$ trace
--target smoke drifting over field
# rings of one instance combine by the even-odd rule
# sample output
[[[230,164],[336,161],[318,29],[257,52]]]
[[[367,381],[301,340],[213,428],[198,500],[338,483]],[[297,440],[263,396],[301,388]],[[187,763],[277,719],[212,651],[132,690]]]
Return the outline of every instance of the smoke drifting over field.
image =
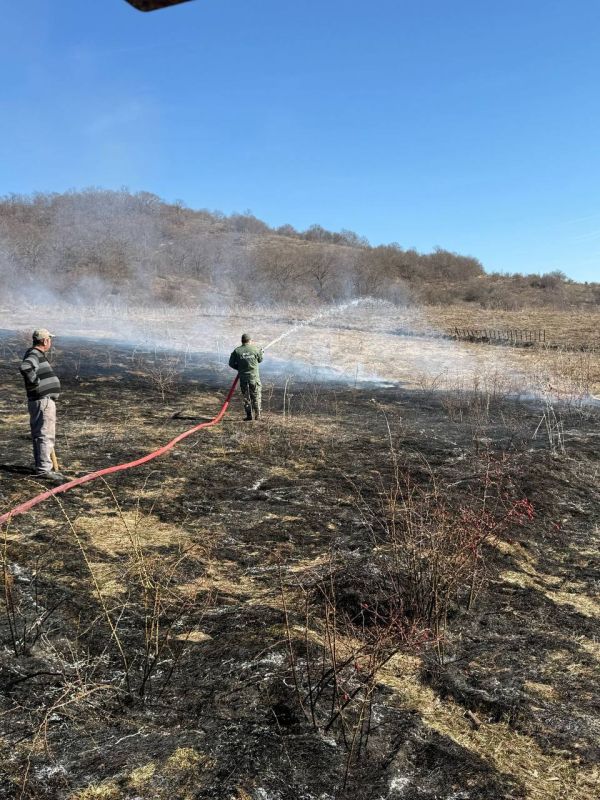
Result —
[[[358,250],[278,236],[252,216],[226,218],[218,213],[188,211],[180,205],[167,205],[149,193],[103,192],[97,190],[75,194],[27,199],[13,198],[0,203],[0,284],[3,296],[20,302],[24,295],[34,304],[66,303],[86,306],[106,303],[112,306],[211,305],[333,302],[348,298],[354,291],[354,271]]]
[[[531,387],[519,355],[476,348],[439,338],[416,339],[400,336],[404,328],[436,334],[436,327],[419,310],[421,302],[466,291],[497,290],[504,283],[488,283],[477,260],[440,250],[427,255],[395,245],[374,248],[351,231],[333,234],[316,226],[301,234],[288,225],[274,231],[250,214],[226,216],[206,211],[191,211],[180,204],[167,204],[148,193],[90,191],[0,200],[0,328],[29,330],[40,324],[55,328],[59,336],[74,335],[125,342],[136,346],[208,353],[221,366],[243,330],[249,330],[260,344],[277,340],[266,361],[285,374],[341,378],[357,383],[366,380],[386,381],[431,388],[453,385],[475,388],[504,385]],[[553,380],[544,370],[534,380],[538,387]],[[547,283],[548,287],[562,286],[559,277]]]
[[[337,242],[327,242],[324,230],[305,240],[293,235],[276,234],[250,215],[226,219],[222,215],[188,211],[180,205],[168,206],[152,195],[93,191],[76,194],[8,200],[3,204],[0,233],[0,283],[3,288],[0,327],[27,330],[41,324],[54,328],[59,336],[71,335],[114,340],[140,347],[209,352],[222,365],[243,330],[250,329],[258,342],[277,341],[267,360],[296,375],[332,375],[357,381],[367,378],[392,380],[357,339],[357,331],[368,332],[382,310],[391,318],[393,306],[379,297],[355,298],[370,288],[383,291],[383,283],[362,263],[365,243],[347,233]],[[393,294],[396,301],[406,299],[403,282],[395,281]]]
[[[383,383],[431,390],[452,388],[462,391],[479,390],[488,394],[540,392],[550,382],[545,370],[533,374],[530,363],[523,360],[524,352],[484,348],[433,336],[411,337],[402,334],[408,313],[385,301],[365,298],[346,303],[326,306],[318,310],[313,307],[249,307],[244,309],[200,306],[174,309],[166,306],[76,305],[30,306],[21,310],[1,309],[0,328],[23,331],[24,341],[35,325],[45,324],[57,334],[56,345],[58,352],[65,337],[84,337],[99,341],[124,343],[143,353],[172,353],[210,365],[228,375],[227,360],[243,331],[250,332],[256,343],[268,347],[262,369],[264,379],[278,383],[284,380],[339,381],[358,386],[368,382]],[[411,310],[410,325],[430,330],[417,310]]]

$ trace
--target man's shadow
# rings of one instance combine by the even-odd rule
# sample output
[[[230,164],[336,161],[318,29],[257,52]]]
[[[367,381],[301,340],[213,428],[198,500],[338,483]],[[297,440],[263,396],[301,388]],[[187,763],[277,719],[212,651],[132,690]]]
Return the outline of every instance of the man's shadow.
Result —
[[[182,409],[172,414],[171,419],[184,420],[196,421],[201,422],[207,422],[212,421],[213,417],[203,416],[197,416],[185,414],[186,409]]]
[[[32,468],[24,466],[11,464],[0,464],[0,471],[18,475],[23,475],[30,476],[34,474],[34,470]]]

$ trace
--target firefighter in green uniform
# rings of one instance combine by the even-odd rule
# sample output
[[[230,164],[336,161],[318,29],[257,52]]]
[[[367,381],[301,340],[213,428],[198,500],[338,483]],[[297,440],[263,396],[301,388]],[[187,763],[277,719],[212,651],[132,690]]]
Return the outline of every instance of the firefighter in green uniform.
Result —
[[[243,396],[246,415],[245,419],[250,422],[253,418],[258,421],[261,417],[261,385],[258,365],[263,359],[263,349],[253,344],[250,335],[245,333],[241,338],[242,344],[232,352],[229,361],[229,367],[238,371],[241,392]]]

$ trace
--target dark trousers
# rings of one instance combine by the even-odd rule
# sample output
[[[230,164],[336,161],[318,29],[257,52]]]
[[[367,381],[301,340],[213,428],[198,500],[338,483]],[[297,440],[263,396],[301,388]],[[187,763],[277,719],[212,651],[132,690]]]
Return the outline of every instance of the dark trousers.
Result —
[[[256,378],[248,378],[240,375],[240,389],[244,399],[244,405],[247,417],[251,417],[253,411],[255,416],[261,413],[261,392],[262,388],[260,380]]]

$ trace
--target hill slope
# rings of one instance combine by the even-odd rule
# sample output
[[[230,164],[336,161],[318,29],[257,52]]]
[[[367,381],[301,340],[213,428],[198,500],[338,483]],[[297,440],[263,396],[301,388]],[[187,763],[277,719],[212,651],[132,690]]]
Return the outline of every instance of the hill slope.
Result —
[[[600,302],[600,284],[579,284],[566,280],[561,273],[523,276],[487,275],[478,259],[440,249],[426,255],[396,244],[374,247],[351,231],[329,232],[316,224],[302,233],[287,225],[274,230],[249,213],[226,216],[216,212],[190,210],[181,204],[169,204],[146,192],[135,193],[94,190],[27,197],[9,196],[0,201],[0,289],[6,294],[50,301],[58,296],[74,300],[119,300],[131,302],[182,304],[213,303],[319,303],[366,295],[383,298],[399,304],[442,304],[464,302],[488,308],[517,309],[525,306],[576,307],[596,308]]]

